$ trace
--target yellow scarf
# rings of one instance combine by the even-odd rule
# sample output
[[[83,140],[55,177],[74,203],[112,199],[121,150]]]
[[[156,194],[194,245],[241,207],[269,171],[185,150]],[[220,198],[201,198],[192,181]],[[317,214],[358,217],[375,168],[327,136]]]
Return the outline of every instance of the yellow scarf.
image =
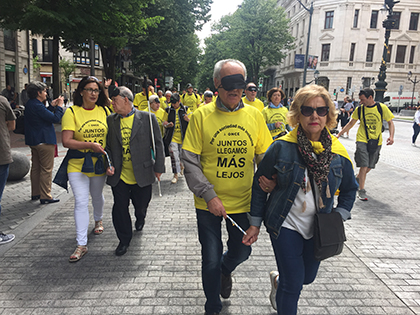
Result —
[[[345,148],[336,137],[331,135],[330,131],[327,129],[329,134],[330,134],[332,139],[332,143],[331,152],[335,154],[337,154],[346,158],[351,162],[351,160],[346,149]],[[278,140],[283,140],[292,143],[297,143],[297,127],[290,132],[284,136],[279,138]],[[317,141],[310,141],[313,147],[315,154],[319,154],[325,150],[322,146],[321,142]]]

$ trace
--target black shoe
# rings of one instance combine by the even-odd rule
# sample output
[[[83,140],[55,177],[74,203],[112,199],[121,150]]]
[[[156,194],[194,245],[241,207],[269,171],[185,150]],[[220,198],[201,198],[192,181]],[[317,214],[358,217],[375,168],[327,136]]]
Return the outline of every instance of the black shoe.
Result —
[[[125,254],[126,253],[129,246],[129,245],[124,244],[120,243],[117,247],[115,251],[116,256],[121,256]]]
[[[138,221],[135,222],[135,229],[138,231],[142,231],[143,228],[145,223],[143,219],[142,223],[140,220],[140,222]]]
[[[205,315],[219,315],[219,313],[215,312],[210,313],[206,312],[205,311]]]
[[[232,286],[232,279],[231,274],[227,275],[224,275],[222,272],[221,277],[221,286],[220,295],[225,299],[229,298],[231,294]]]
[[[40,203],[43,204],[55,203],[61,201],[58,199],[53,198],[51,199],[40,199]]]
[[[31,197],[31,199],[32,201],[37,200],[41,199],[40,198],[40,195],[35,195]]]

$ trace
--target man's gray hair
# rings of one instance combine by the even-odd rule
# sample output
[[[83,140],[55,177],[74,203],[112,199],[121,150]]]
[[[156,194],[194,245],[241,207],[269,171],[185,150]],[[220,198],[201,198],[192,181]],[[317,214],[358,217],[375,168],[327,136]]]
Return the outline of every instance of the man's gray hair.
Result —
[[[132,103],[134,99],[133,94],[130,89],[124,86],[119,86],[121,87],[118,87],[120,92],[119,95],[123,97],[127,97],[130,102]]]
[[[169,90],[168,89],[165,93],[165,95],[170,94],[168,95],[172,95],[172,92]]]
[[[220,72],[224,64],[229,63],[235,63],[239,65],[243,68],[244,74],[244,79],[248,78],[247,77],[247,71],[245,66],[241,61],[234,59],[224,59],[226,60],[221,60],[216,63],[214,67],[213,78],[214,79],[216,78],[221,81]]]

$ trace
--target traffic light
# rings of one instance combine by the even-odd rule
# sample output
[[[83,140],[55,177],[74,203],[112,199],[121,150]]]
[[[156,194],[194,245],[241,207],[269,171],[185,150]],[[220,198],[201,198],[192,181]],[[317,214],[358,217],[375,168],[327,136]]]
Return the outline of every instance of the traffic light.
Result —
[[[334,89],[333,95],[336,96],[336,89]]]

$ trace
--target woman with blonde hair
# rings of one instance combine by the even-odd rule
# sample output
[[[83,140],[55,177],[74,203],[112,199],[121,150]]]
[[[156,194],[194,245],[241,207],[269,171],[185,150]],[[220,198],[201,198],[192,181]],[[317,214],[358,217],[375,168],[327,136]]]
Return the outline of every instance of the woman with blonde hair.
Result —
[[[329,129],[336,125],[335,107],[328,93],[322,86],[308,85],[298,91],[292,104],[287,118],[289,123],[294,129],[288,134],[273,142],[267,151],[254,177],[250,216],[250,226],[243,240],[245,244],[250,245],[257,240],[261,224],[263,220],[270,236],[277,263],[278,270],[270,273],[272,288],[270,301],[279,314],[296,314],[299,297],[304,284],[310,284],[315,280],[320,262],[315,259],[313,234],[315,213],[319,212],[323,213],[338,212],[344,221],[349,219],[358,187],[355,178],[351,161],[346,150],[338,140],[330,134]],[[334,208],[334,193],[339,188],[338,204]],[[268,183],[276,176],[274,191]],[[268,200],[266,195],[272,190]]]

